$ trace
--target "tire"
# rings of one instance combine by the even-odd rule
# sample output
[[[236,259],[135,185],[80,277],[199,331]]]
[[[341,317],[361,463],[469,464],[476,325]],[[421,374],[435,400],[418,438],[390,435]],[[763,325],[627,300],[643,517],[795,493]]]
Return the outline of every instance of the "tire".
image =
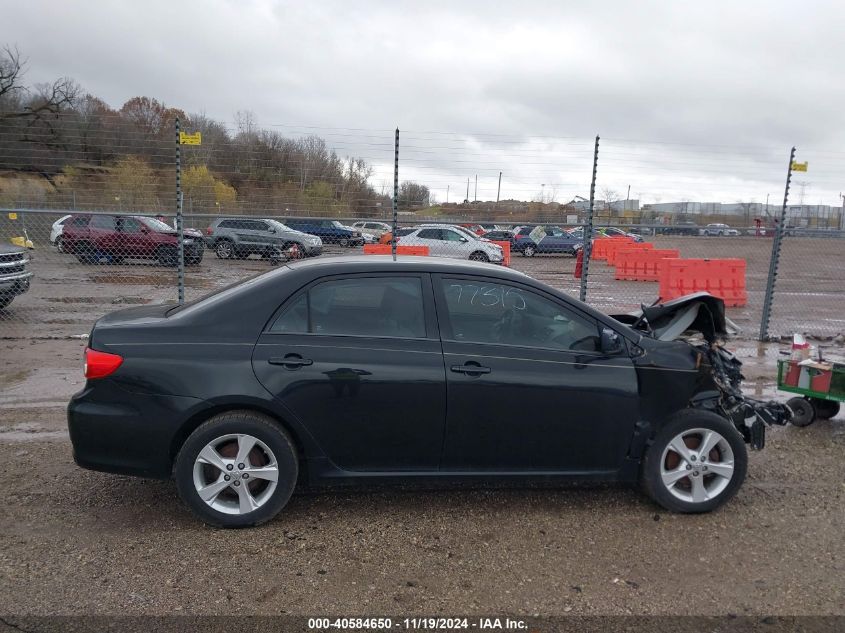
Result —
[[[186,257],[185,261],[186,265],[195,266],[199,265],[203,259],[203,254],[201,250],[196,256]]]
[[[526,257],[533,257],[536,253],[536,247],[528,245],[523,250],[522,254]]]
[[[56,240],[55,245],[57,252],[61,253],[65,253],[63,238],[60,234]]]
[[[254,526],[272,519],[287,503],[294,489],[299,471],[297,452],[288,434],[273,420],[260,414],[248,411],[234,411],[217,415],[200,425],[187,439],[177,455],[174,472],[178,490],[182,499],[203,522],[216,527],[235,528]],[[237,460],[239,450],[254,441],[253,448],[249,450],[243,463]],[[205,487],[210,501],[204,501],[199,492]],[[275,473],[276,481],[257,473]],[[238,468],[239,464],[246,464],[245,469]],[[205,454],[209,459],[200,458],[201,453]],[[242,476],[252,474],[251,480]]]
[[[476,251],[469,255],[469,260],[483,262],[489,262],[489,257],[485,253],[480,251]]]
[[[787,406],[793,411],[793,416],[790,421],[793,426],[800,427],[805,427],[811,425],[816,419],[817,414],[816,409],[812,401],[803,397],[793,397],[786,402]]]
[[[676,414],[661,428],[651,442],[642,465],[641,481],[646,492],[655,502],[670,511],[682,513],[699,513],[712,511],[725,503],[735,495],[745,479],[747,468],[747,451],[743,438],[730,422],[712,412],[688,409]],[[696,450],[708,438],[711,446],[703,465]],[[682,447],[676,451],[673,447]]]
[[[815,409],[817,417],[821,419],[829,419],[834,417],[840,412],[840,403],[836,401],[812,398],[811,401]]]
[[[339,238],[338,240],[338,244],[342,247],[348,247],[350,244],[350,240],[347,238]]]
[[[2,310],[9,306],[13,300],[15,296],[6,294],[0,294],[0,310]]]
[[[85,264],[96,264],[98,260],[95,248],[88,242],[81,242],[75,246],[74,251],[79,262]]]
[[[161,246],[157,249],[156,256],[157,261],[160,265],[168,267],[175,267],[178,263],[178,252],[176,248],[171,246]]]
[[[220,239],[214,244],[215,253],[219,259],[229,259],[234,257],[235,251],[232,241],[228,239]]]

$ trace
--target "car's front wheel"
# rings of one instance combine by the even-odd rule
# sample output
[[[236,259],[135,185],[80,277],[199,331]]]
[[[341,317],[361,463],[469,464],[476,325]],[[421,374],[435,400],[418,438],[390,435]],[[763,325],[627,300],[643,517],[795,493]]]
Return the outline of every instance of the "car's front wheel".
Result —
[[[223,259],[228,259],[234,257],[234,245],[230,240],[226,239],[221,239],[216,242],[215,247],[215,252],[218,258]]]
[[[712,511],[733,497],[745,479],[747,464],[747,452],[743,438],[730,422],[712,412],[690,409],[678,413],[659,431],[648,448],[642,467],[642,482],[647,493],[659,504],[668,510],[684,513],[696,513]]]
[[[175,475],[179,494],[195,514],[208,524],[228,528],[253,526],[270,520],[286,505],[294,489],[298,473],[298,461],[296,449],[288,434],[273,420],[257,413],[246,411],[235,411],[217,415],[202,424],[187,439],[176,459]]]
[[[525,247],[523,251],[523,255],[527,257],[532,257],[534,256],[536,252],[536,248],[530,245]]]

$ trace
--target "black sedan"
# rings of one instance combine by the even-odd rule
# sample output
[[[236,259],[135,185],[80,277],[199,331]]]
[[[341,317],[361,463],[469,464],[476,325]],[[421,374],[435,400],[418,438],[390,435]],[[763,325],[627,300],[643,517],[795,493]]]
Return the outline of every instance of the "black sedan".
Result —
[[[175,480],[182,498],[204,522],[230,528],[268,521],[284,507],[295,488],[347,484],[476,481],[562,482],[567,480],[641,483],[658,504],[681,513],[713,510],[733,496],[746,476],[746,441],[761,444],[755,406],[743,400],[738,388],[738,362],[712,345],[660,339],[689,327],[712,339],[724,328],[724,307],[710,296],[659,307],[641,315],[611,318],[521,273],[486,264],[429,258],[354,257],[296,262],[185,305],[142,306],[109,314],[95,323],[86,352],[86,386],[69,402],[68,422],[76,463],[90,469]]]

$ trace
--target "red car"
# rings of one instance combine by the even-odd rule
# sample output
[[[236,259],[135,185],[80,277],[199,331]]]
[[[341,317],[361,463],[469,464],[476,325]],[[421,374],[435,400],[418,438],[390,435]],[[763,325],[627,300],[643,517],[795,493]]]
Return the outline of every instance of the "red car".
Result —
[[[175,266],[178,260],[178,239],[176,230],[162,221],[150,217],[102,214],[73,215],[65,222],[62,236],[64,252],[76,255],[80,262],[93,264],[106,260],[112,263],[120,263],[127,258],[154,259],[164,266]],[[196,265],[203,261],[204,243],[201,232],[193,229],[184,229],[185,264]]]
[[[472,231],[477,235],[481,236],[485,233],[485,229],[481,225],[477,224],[469,223],[463,223],[458,225],[459,226],[466,228]]]

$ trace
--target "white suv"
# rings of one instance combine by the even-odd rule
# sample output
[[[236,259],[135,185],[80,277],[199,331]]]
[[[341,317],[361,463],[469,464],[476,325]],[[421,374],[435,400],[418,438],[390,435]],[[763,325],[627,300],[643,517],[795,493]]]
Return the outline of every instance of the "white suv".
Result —
[[[712,224],[708,224],[703,230],[703,234],[706,236],[740,236],[740,230],[730,228],[727,224],[714,223]]]
[[[448,257],[495,263],[500,264],[504,259],[501,247],[491,242],[460,231],[455,227],[439,225],[422,225],[409,234],[399,238],[398,244],[405,246],[424,246],[429,247],[429,256]]]
[[[352,227],[357,230],[363,235],[370,235],[376,238],[380,238],[382,235],[391,231],[390,225],[384,222],[376,221],[360,221],[353,224]]]

